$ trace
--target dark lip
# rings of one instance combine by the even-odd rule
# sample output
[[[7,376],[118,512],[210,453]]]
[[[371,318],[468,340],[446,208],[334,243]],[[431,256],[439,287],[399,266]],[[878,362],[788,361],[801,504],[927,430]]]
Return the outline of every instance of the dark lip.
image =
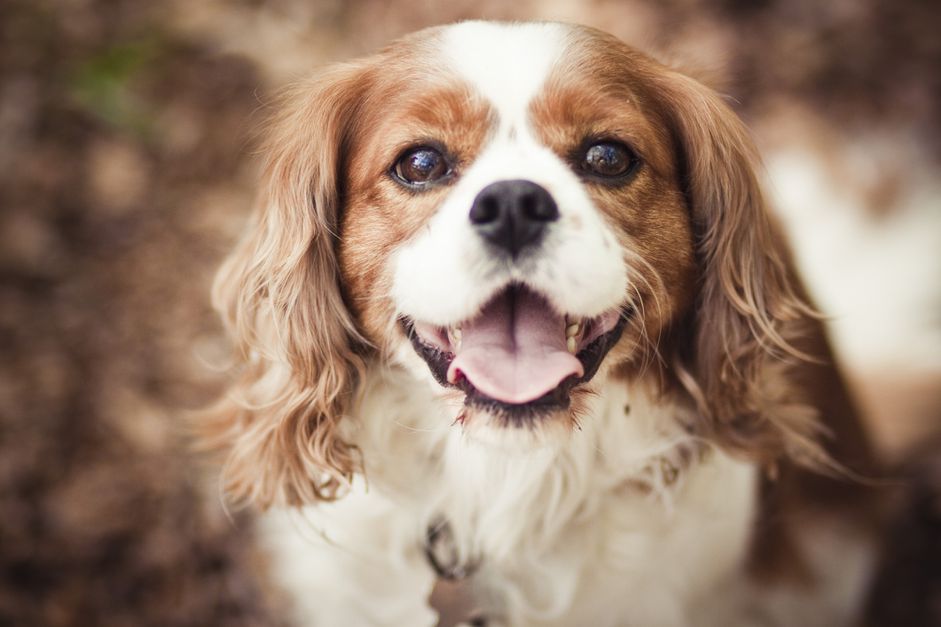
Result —
[[[413,320],[403,316],[399,321],[414,350],[426,362],[432,375],[442,387],[460,390],[465,393],[465,406],[487,410],[505,424],[517,426],[525,425],[554,412],[570,407],[571,392],[575,387],[591,380],[597,372],[604,358],[620,338],[627,323],[634,313],[633,307],[627,306],[622,309],[617,322],[611,330],[598,337],[576,354],[583,366],[584,374],[580,377],[571,376],[562,381],[558,386],[541,397],[523,404],[510,404],[489,397],[478,391],[467,379],[462,377],[456,385],[447,381],[448,368],[455,355],[423,341],[415,331]]]

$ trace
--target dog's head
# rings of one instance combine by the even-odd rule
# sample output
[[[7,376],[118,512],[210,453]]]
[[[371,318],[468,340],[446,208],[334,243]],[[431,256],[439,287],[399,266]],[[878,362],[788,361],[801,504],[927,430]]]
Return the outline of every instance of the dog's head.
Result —
[[[741,122],[711,90],[595,30],[558,24],[496,24],[471,22],[419,32],[370,58],[336,67],[295,88],[270,129],[259,212],[242,243],[223,268],[215,297],[246,361],[234,401],[219,409],[213,437],[230,451],[230,486],[236,494],[262,501],[328,498],[357,465],[355,443],[343,440],[337,427],[371,359],[392,362],[425,380],[462,416],[465,428],[499,432],[574,425],[579,408],[601,381],[655,376],[662,388],[679,390],[701,416],[696,429],[745,450],[781,451],[789,426],[768,419],[756,397],[761,363],[770,352],[790,350],[782,335],[785,322],[800,316],[801,306],[788,282],[786,258],[769,222],[755,174],[753,149]]]

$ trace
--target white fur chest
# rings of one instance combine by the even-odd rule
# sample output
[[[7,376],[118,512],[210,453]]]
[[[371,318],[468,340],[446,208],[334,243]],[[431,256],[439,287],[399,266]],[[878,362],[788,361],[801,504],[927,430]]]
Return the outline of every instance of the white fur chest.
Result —
[[[744,559],[755,508],[755,469],[712,449],[699,449],[680,425],[679,408],[655,404],[644,391],[610,386],[582,422],[582,430],[570,435],[562,446],[533,451],[519,457],[451,435],[445,465],[450,488],[441,505],[470,559],[480,554],[480,584],[513,625],[703,625],[721,621],[734,604],[732,587]]]
[[[511,625],[716,625],[734,609],[737,576],[744,558],[755,507],[755,470],[714,450],[688,458],[693,441],[679,426],[677,408],[654,403],[644,391],[610,386],[595,401],[580,430],[553,444],[517,452],[469,438],[442,413],[440,400],[427,397],[387,372],[364,392],[356,431],[367,463],[366,482],[357,481],[352,494],[339,502],[304,512],[313,529],[273,516],[265,523],[281,581],[298,591],[304,625],[312,616],[332,624],[434,624],[434,616],[425,603],[435,578],[421,550],[426,529],[442,519],[449,523],[460,560],[479,565],[472,581],[484,604]]]
[[[602,494],[595,509],[558,536],[556,546],[539,556],[509,561],[493,574],[496,589],[502,590],[512,625],[675,626],[726,625],[730,617],[740,612],[743,567],[754,513],[754,470],[719,454],[691,471],[667,501],[655,493],[640,493],[632,486]]]

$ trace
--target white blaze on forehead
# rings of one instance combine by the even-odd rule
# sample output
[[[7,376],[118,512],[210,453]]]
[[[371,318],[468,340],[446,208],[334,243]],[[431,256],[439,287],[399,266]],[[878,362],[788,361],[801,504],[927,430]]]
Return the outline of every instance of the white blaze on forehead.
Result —
[[[443,51],[449,66],[475,88],[497,110],[501,128],[516,123],[525,124],[528,105],[538,93],[564,49],[568,28],[561,24],[547,23],[508,24],[481,22],[464,22],[447,28],[443,40]]]

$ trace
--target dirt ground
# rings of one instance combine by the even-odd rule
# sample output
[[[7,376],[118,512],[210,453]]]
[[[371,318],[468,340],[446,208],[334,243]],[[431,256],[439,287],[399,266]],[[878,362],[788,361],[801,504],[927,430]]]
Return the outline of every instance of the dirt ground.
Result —
[[[279,594],[266,583],[264,558],[254,548],[250,512],[225,512],[212,473],[188,452],[183,421],[221,392],[228,346],[207,300],[212,275],[248,215],[256,172],[251,139],[271,90],[325,62],[364,53],[399,35],[426,25],[473,17],[513,18],[550,17],[598,25],[627,39],[692,63],[734,98],[738,109],[749,119],[765,122],[782,101],[815,108],[844,134],[876,123],[913,130],[933,164],[941,157],[941,21],[936,5],[926,0],[850,2],[699,0],[598,1],[530,0],[510,5],[494,0],[469,1],[207,0],[202,2],[125,0],[1,0],[0,5],[0,626],[285,625]],[[899,548],[887,565],[870,613],[872,624],[941,625],[941,466],[924,463],[909,516],[894,530]],[[941,412],[940,384],[931,378],[915,382],[919,440],[927,441]],[[914,449],[901,420],[879,422],[900,456]]]

